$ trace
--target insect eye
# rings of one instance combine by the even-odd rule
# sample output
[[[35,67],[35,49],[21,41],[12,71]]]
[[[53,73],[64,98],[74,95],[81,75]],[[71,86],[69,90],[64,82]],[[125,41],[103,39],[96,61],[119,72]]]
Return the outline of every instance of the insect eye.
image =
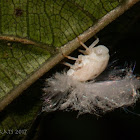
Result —
[[[103,50],[101,49],[97,49],[96,52],[97,55],[102,55],[103,54]]]
[[[109,52],[108,48],[104,47],[106,46],[100,45],[94,48],[96,49],[94,50],[97,55],[103,55],[108,53]]]

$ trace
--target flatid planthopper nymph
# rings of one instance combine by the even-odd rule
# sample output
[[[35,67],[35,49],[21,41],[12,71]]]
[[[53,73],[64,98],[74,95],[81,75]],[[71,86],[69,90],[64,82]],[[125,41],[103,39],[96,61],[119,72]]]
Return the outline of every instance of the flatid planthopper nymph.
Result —
[[[109,59],[109,50],[104,45],[100,45],[96,47],[94,47],[99,41],[98,37],[90,46],[89,48],[79,40],[81,45],[87,50],[81,52],[86,55],[79,55],[74,65],[70,67],[70,68],[67,73],[67,75],[72,77],[74,79],[83,82],[81,81],[85,81],[90,80],[95,78],[102,73],[107,66]]]
[[[107,80],[100,79],[102,80],[98,80],[98,78],[102,72],[106,69],[109,59],[109,49],[103,45],[96,46],[99,41],[98,37],[88,48],[84,43],[82,43],[78,37],[79,42],[86,50],[79,50],[84,55],[79,55],[77,59],[69,56],[65,56],[69,59],[75,60],[75,63],[72,65],[65,62],[65,64],[71,68],[67,72],[57,73],[50,78],[46,80],[46,85],[44,89],[43,89],[45,93],[43,98],[44,100],[42,111],[46,111],[49,112],[57,110],[75,110],[79,111],[79,114],[86,113],[91,113],[96,114],[105,113],[108,111],[114,110],[116,108],[129,106],[135,103],[139,97],[138,89],[140,88],[140,80],[133,74],[133,70],[130,68],[118,69],[114,69],[108,72],[103,76]]]

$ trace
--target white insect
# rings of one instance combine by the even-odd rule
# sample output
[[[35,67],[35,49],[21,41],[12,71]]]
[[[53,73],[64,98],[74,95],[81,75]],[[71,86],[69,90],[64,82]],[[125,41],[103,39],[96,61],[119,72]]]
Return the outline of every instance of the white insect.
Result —
[[[73,77],[73,79],[80,81],[85,81],[90,80],[95,78],[103,72],[107,65],[109,60],[109,50],[104,45],[100,45],[96,47],[94,47],[99,41],[98,37],[90,46],[89,48],[79,40],[81,45],[87,50],[83,51],[82,52],[87,55],[79,55],[78,58],[73,66],[68,70],[67,75]],[[72,59],[74,59],[71,57],[67,57]]]
[[[74,65],[70,65],[69,63],[64,63],[71,68],[66,72],[61,73],[57,73],[51,78],[47,79],[46,86],[44,89],[45,93],[44,98],[44,106],[42,110],[48,112],[58,110],[56,109],[62,110],[66,109],[67,110],[71,109],[74,110],[78,110],[79,114],[86,113],[91,113],[98,114],[107,112],[117,108],[131,105],[135,103],[139,96],[136,90],[140,88],[140,83],[139,79],[134,76],[131,69],[119,69],[113,70],[105,75],[107,80],[105,81],[97,81],[98,76],[104,71],[108,63],[109,59],[109,50],[105,46],[101,45],[94,47],[99,41],[99,38],[88,47],[84,44],[79,39],[80,43],[86,50],[79,50],[85,55],[79,55],[77,59],[66,55],[66,57],[75,61]]]

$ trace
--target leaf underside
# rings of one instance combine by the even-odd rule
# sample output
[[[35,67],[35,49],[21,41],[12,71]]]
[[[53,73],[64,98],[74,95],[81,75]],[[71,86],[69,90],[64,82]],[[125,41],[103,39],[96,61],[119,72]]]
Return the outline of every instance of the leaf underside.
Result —
[[[22,84],[26,84],[26,81],[33,77],[33,76],[39,72],[41,68],[45,65],[47,70],[45,71],[47,72],[49,66],[48,64],[50,60],[53,62],[52,56],[57,55],[59,48],[74,39],[95,24],[100,19],[109,12],[115,8],[120,4],[119,0],[65,0],[6,0],[2,0],[0,3],[0,69],[0,104],[6,100],[8,95],[13,94],[14,96],[14,91]],[[2,111],[0,130],[8,129],[11,128],[15,129],[24,128],[28,129],[36,115],[41,105],[39,99],[41,95],[38,93],[37,95],[26,91],[25,97],[21,97],[14,102],[10,107],[6,108],[4,114]],[[10,138],[5,134],[0,136],[0,138]],[[6,101],[4,105],[8,105]],[[42,76],[42,73],[38,77]],[[24,137],[21,135],[18,137]],[[26,88],[29,86],[27,84]]]
[[[72,40],[90,27],[94,25],[97,20],[104,16],[107,13],[119,5],[119,2],[115,0],[114,1],[102,0],[85,0],[81,1],[77,0],[76,1],[58,0],[57,1],[53,0],[17,0],[8,0],[4,1],[0,1],[0,37],[6,41],[0,41],[0,96],[1,102],[9,94],[15,90],[21,83],[25,83],[27,79],[28,79],[44,65],[48,58],[52,56],[52,50],[61,46]],[[34,42],[32,45],[20,43],[20,40],[28,40]],[[10,42],[13,36],[13,41],[19,41],[17,42]],[[10,101],[6,101],[7,105]],[[48,48],[54,48],[51,50]],[[16,40],[15,37],[19,39]]]

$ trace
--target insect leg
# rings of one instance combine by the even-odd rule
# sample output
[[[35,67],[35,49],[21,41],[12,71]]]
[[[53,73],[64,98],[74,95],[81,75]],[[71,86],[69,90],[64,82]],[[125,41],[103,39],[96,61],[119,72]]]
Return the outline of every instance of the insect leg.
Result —
[[[80,50],[82,49],[78,50],[80,52],[84,54],[85,55],[87,55],[87,52],[84,50]]]
[[[76,60],[79,59],[74,57],[68,56],[62,53],[63,56],[71,60]]]
[[[80,39],[78,36],[78,40],[81,45],[87,50],[89,49]]]
[[[98,44],[99,40],[99,38],[97,38],[89,47],[89,48],[93,48],[94,47]]]
[[[73,68],[73,65],[69,63],[65,62],[63,62],[61,63],[71,68]]]
[[[65,56],[67,55],[63,56],[71,60],[78,60],[78,58],[73,57],[69,56]]]

